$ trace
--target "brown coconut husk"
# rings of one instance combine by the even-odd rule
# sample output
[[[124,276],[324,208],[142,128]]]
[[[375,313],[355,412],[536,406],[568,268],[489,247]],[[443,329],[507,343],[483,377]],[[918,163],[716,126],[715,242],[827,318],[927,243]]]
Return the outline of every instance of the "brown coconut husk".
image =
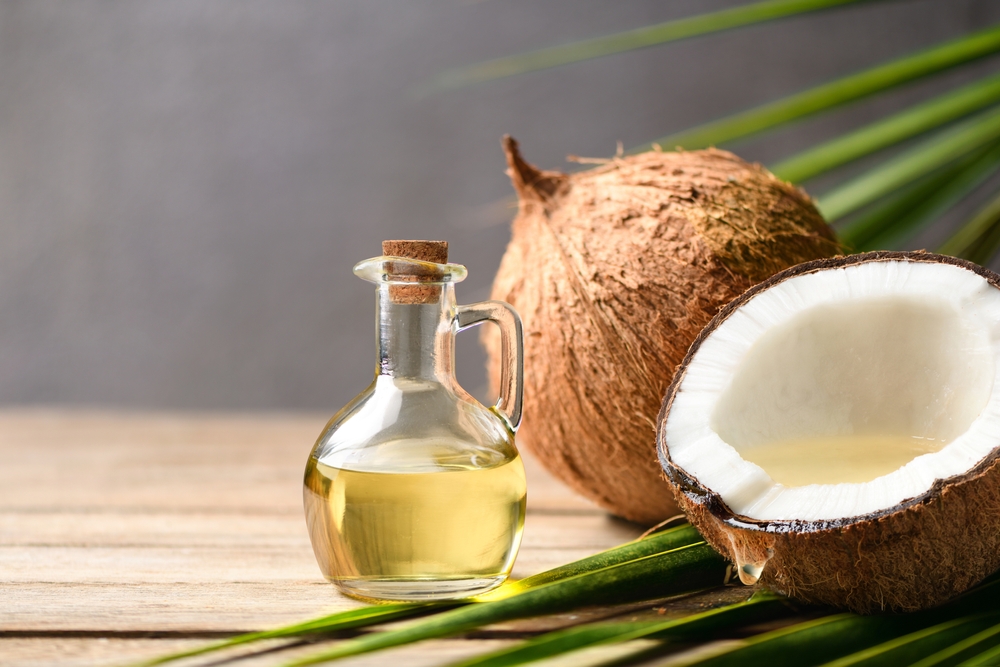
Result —
[[[664,427],[689,363],[706,338],[745,303],[763,291],[790,278],[812,272],[874,261],[938,262],[960,266],[985,278],[991,285],[1000,289],[1000,275],[961,259],[927,253],[881,251],[806,263],[789,269],[756,286],[725,307],[700,334],[683,361],[665,397],[659,418],[658,445],[661,463],[679,506],[711,545],[734,562],[765,563],[760,582],[776,592],[806,602],[832,605],[863,613],[886,611],[913,611],[936,606],[964,592],[1000,568],[1000,537],[995,518],[1000,515],[1000,447],[966,473],[936,482],[926,493],[874,514],[824,521],[762,521],[734,513],[719,496],[672,462]]]
[[[677,513],[669,488],[662,480],[655,449],[655,418],[675,369],[693,340],[723,305],[762,279],[802,261],[831,256],[840,251],[834,235],[804,192],[726,151],[652,152],[622,158],[574,175],[539,170],[524,161],[513,138],[502,141],[520,206],[491,296],[511,303],[519,311],[525,326],[525,416],[518,437],[556,477],[616,515],[650,525]],[[500,357],[499,339],[488,330],[485,337],[495,387]]]

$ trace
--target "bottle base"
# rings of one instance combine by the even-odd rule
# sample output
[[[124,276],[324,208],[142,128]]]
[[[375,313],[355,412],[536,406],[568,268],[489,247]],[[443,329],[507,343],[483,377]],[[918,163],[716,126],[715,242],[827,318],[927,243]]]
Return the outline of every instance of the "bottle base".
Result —
[[[498,587],[508,578],[505,574],[501,576],[454,579],[340,579],[334,581],[340,591],[349,596],[366,600],[389,601],[429,601],[467,598],[487,592]]]

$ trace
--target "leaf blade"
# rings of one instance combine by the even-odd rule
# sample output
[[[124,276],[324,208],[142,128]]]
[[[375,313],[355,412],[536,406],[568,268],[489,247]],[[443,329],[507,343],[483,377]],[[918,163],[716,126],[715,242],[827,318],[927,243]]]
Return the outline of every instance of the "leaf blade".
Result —
[[[487,61],[446,71],[433,78],[428,85],[430,89],[447,90],[630,51],[785,17],[869,0],[765,0],[765,1],[665,22],[635,29]]]
[[[971,219],[964,225],[937,250],[942,254],[947,254],[966,258],[978,263],[987,261],[995,251],[1000,239],[994,239],[991,232],[1000,226],[1000,193],[997,193],[992,199],[974,213]],[[985,241],[986,247],[982,247]]]
[[[958,667],[995,667],[1000,660],[1000,646],[995,646],[983,652],[960,663]]]
[[[715,667],[743,667],[749,664],[766,664],[770,667],[797,667],[819,664],[821,660],[838,658],[956,617],[985,612],[1000,612],[997,595],[1000,585],[1000,579],[990,577],[988,581],[961,595],[943,606],[919,612],[889,616],[867,616],[845,613],[805,622],[749,638],[742,644],[715,655],[687,663],[686,666]]]
[[[439,614],[409,626],[345,641],[333,649],[288,663],[285,667],[301,667],[433,638],[450,636],[487,624],[570,609],[575,605],[630,602],[690,592],[722,584],[729,565],[703,541],[669,551],[536,587],[505,598],[470,605]]]
[[[881,249],[893,249],[904,238],[912,235],[933,222],[980,186],[1000,169],[1000,144],[969,155],[945,169],[942,174],[922,179],[915,183],[917,200],[912,206],[897,214],[890,213],[878,220],[879,211],[872,212],[869,216],[876,219],[867,222],[875,229],[864,242],[851,246],[860,252]]]
[[[799,183],[847,163],[947,123],[1000,100],[1000,73],[912,107],[790,157],[771,167],[772,173],[784,180]]]
[[[909,664],[926,656],[931,652],[942,650],[994,624],[996,618],[995,614],[959,618],[946,621],[890,640],[836,660],[824,664],[823,667],[891,667],[902,664]]]
[[[1000,107],[995,107],[938,133],[906,151],[859,175],[820,196],[817,205],[822,215],[829,221],[835,221],[963,156],[1000,138]]]
[[[792,613],[784,599],[772,594],[759,594],[746,601],[668,621],[652,621],[624,623],[594,623],[549,633],[508,648],[475,657],[453,664],[448,667],[514,667],[550,657],[565,655],[571,652],[598,645],[609,645],[649,637],[664,639],[688,637],[738,625],[748,620],[767,620],[779,616],[782,612]]]
[[[953,645],[913,663],[910,667],[952,667],[966,659],[983,653],[1000,642],[1000,624],[996,624]]]
[[[363,627],[370,625],[404,619],[441,605],[419,604],[399,604],[376,607],[364,607],[278,628],[273,630],[241,634],[228,639],[192,649],[168,654],[138,663],[134,667],[153,667],[189,657],[193,657],[267,639],[295,637],[311,634],[332,632]]]
[[[927,200],[927,191],[940,189],[959,173],[959,168],[954,164],[919,179],[880,200],[853,218],[845,224],[836,226],[838,236],[845,245],[856,252],[860,252],[862,248],[871,246],[874,240],[891,222],[909,214]]]
[[[497,590],[478,597],[477,600],[485,601],[499,597],[506,597],[508,591],[514,592],[634,560],[698,542],[703,539],[693,526],[687,524],[661,531],[589,557],[533,575]]]
[[[651,143],[670,148],[678,146],[691,150],[720,144],[746,137],[801,118],[830,109],[902,84],[1000,51],[1000,26],[994,26],[983,30],[835,80],[760,106],[680,132],[665,136]]]
[[[855,649],[869,646],[889,636],[894,636],[905,631],[896,617],[868,617],[851,614],[838,614],[806,622],[750,638],[742,645],[725,652],[689,664],[707,667],[741,667],[754,664],[767,664],[776,667],[794,667],[816,664],[816,655],[840,656]]]

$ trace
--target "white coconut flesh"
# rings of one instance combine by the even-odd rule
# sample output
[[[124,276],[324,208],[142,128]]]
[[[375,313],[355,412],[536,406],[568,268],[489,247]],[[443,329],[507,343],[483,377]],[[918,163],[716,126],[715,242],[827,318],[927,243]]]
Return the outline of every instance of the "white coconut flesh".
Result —
[[[734,513],[758,520],[835,520],[885,511],[928,491],[935,481],[968,472],[1000,443],[1000,384],[996,381],[1000,351],[1000,291],[971,270],[939,262],[872,261],[790,277],[757,294],[733,313],[703,340],[687,366],[666,421],[665,438],[672,462],[720,497]]]

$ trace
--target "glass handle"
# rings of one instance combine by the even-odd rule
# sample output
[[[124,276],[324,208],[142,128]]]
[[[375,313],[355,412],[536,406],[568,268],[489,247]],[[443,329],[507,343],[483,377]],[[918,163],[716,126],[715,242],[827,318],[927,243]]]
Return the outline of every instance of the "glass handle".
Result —
[[[501,335],[501,381],[499,400],[494,408],[504,417],[512,431],[516,431],[521,421],[522,414],[523,382],[523,336],[521,319],[512,306],[502,301],[487,301],[457,307],[455,319],[460,332],[487,321],[492,322],[499,326]]]

